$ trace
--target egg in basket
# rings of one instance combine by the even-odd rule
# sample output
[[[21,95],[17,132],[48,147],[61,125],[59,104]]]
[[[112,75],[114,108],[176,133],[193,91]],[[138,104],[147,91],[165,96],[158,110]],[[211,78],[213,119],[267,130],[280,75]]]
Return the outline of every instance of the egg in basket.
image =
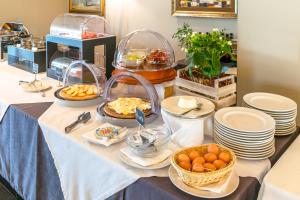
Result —
[[[99,115],[101,119],[105,121],[113,124],[119,126],[133,127],[138,126],[138,124],[135,119],[136,112],[136,108],[138,108],[144,112],[145,116],[145,124],[150,123],[156,119],[160,111],[160,109],[157,92],[152,84],[141,76],[139,75],[128,72],[123,72],[118,74],[111,77],[106,84],[106,86],[103,95],[103,100],[100,104],[97,110]],[[125,78],[131,78],[137,81],[138,83],[135,88],[122,83],[122,81]]]

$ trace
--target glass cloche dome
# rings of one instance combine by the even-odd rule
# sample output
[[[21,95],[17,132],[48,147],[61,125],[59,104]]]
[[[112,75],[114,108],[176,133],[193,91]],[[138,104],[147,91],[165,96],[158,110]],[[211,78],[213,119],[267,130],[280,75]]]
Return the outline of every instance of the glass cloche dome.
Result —
[[[151,122],[156,119],[160,111],[159,98],[154,86],[140,75],[128,72],[121,72],[120,74],[114,75],[107,81],[103,94],[103,101],[98,108],[98,112],[102,120],[119,126],[134,127],[138,125],[135,119],[135,112],[137,107],[143,111],[145,115],[145,120],[146,124]],[[138,83],[134,86],[121,83],[120,80],[126,78],[130,78],[135,80]]]
[[[139,30],[129,34],[121,40],[115,53],[114,62],[113,64],[115,68],[122,70],[137,71],[155,71],[164,70],[168,69],[173,68],[175,60],[174,51],[170,43],[160,34],[156,32],[149,30]]]
[[[76,14],[70,13],[66,13],[56,17],[53,21],[50,28],[50,35],[73,38],[78,39],[90,39],[104,37],[108,35],[111,35],[111,30],[106,20],[102,17],[96,15]]]

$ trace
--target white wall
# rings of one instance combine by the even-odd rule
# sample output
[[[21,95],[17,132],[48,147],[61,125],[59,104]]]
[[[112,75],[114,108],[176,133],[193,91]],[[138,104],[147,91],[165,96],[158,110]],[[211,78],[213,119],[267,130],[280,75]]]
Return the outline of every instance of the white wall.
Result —
[[[176,32],[177,28],[183,25],[184,21],[188,23],[197,31],[201,31],[205,32],[209,31],[213,28],[225,28],[231,32],[236,33],[236,27],[237,19],[222,19],[200,18],[179,17],[175,17],[171,16],[171,0],[108,0],[106,1],[107,9],[106,7],[107,17],[108,21],[111,22],[114,31],[119,35],[123,35],[128,32],[131,32],[137,29],[151,29],[155,31],[159,32],[165,36],[172,44],[175,50],[178,59],[183,58],[183,54],[180,49],[177,45],[176,40],[172,39],[173,32]]]
[[[288,0],[284,1],[278,0],[246,0],[244,1],[239,1],[239,10],[238,29],[239,47],[238,51],[239,55],[238,60],[239,65],[238,72],[238,98],[240,103],[243,95],[249,92],[260,91],[271,92],[281,94],[289,97],[295,100],[298,104],[298,114],[300,105],[300,24],[299,22],[300,16],[299,10],[300,6],[300,0]],[[300,119],[298,116],[298,125],[300,125]]]
[[[0,22],[12,21],[16,21],[23,22],[28,28],[30,32],[37,36],[43,36],[49,32],[51,22],[57,15],[68,11],[68,0],[0,0]]]

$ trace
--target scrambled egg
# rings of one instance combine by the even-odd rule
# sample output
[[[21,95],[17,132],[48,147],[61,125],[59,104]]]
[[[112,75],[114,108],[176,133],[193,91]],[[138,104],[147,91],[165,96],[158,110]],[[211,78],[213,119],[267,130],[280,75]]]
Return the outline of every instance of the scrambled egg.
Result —
[[[123,115],[133,114],[137,111],[136,110],[137,107],[144,111],[144,110],[151,109],[151,105],[150,102],[148,102],[142,99],[138,98],[118,98],[118,99],[107,104],[110,109],[112,109],[119,114],[125,114]]]

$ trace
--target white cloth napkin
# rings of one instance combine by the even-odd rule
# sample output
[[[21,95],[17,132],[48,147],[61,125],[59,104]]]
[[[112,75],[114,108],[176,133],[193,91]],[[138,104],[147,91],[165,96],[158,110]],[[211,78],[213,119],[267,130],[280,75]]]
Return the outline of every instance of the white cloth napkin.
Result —
[[[37,75],[37,79],[45,81],[51,85],[52,89],[45,91],[45,97],[42,97],[40,93],[33,93],[25,92],[19,84],[19,80],[27,81],[31,81],[35,78],[33,74],[16,68],[8,65],[7,62],[0,62],[0,89],[1,93],[0,104],[0,122],[1,122],[8,108],[12,104],[30,103],[47,102],[53,102],[55,98],[54,97],[54,92],[57,88],[57,83],[54,79],[46,78],[46,74],[42,73]]]
[[[163,120],[172,132],[172,138],[173,142],[182,147],[185,147],[201,145],[203,143],[205,134],[210,135],[212,134],[213,114],[210,115],[203,118],[191,119],[186,119],[174,116],[168,113],[163,110],[161,110],[161,112]]]
[[[98,128],[113,127],[114,127],[120,130],[120,133],[116,136],[108,140],[102,140],[97,138],[95,132],[96,132],[96,128],[95,130],[92,130],[81,136],[84,138],[88,141],[93,143],[103,145],[107,147],[112,145],[113,144],[117,143],[125,139],[126,136],[128,132],[128,130],[127,128],[123,129],[123,128],[117,126],[113,126],[113,125],[108,123],[104,123],[104,124],[98,127]]]
[[[145,167],[159,163],[167,159],[172,153],[172,151],[168,149],[167,148],[162,150],[159,154],[153,157],[145,158],[147,157],[142,157],[138,156],[132,152],[132,150],[128,147],[124,147],[126,148],[122,148],[120,151],[131,160],[136,163],[140,165]]]
[[[201,190],[211,191],[212,192],[217,193],[221,193],[227,189],[228,185],[230,182],[232,178],[232,177],[234,174],[234,172],[235,174],[234,169],[227,177],[220,181],[216,183],[210,184],[206,186],[196,187],[197,188]]]

